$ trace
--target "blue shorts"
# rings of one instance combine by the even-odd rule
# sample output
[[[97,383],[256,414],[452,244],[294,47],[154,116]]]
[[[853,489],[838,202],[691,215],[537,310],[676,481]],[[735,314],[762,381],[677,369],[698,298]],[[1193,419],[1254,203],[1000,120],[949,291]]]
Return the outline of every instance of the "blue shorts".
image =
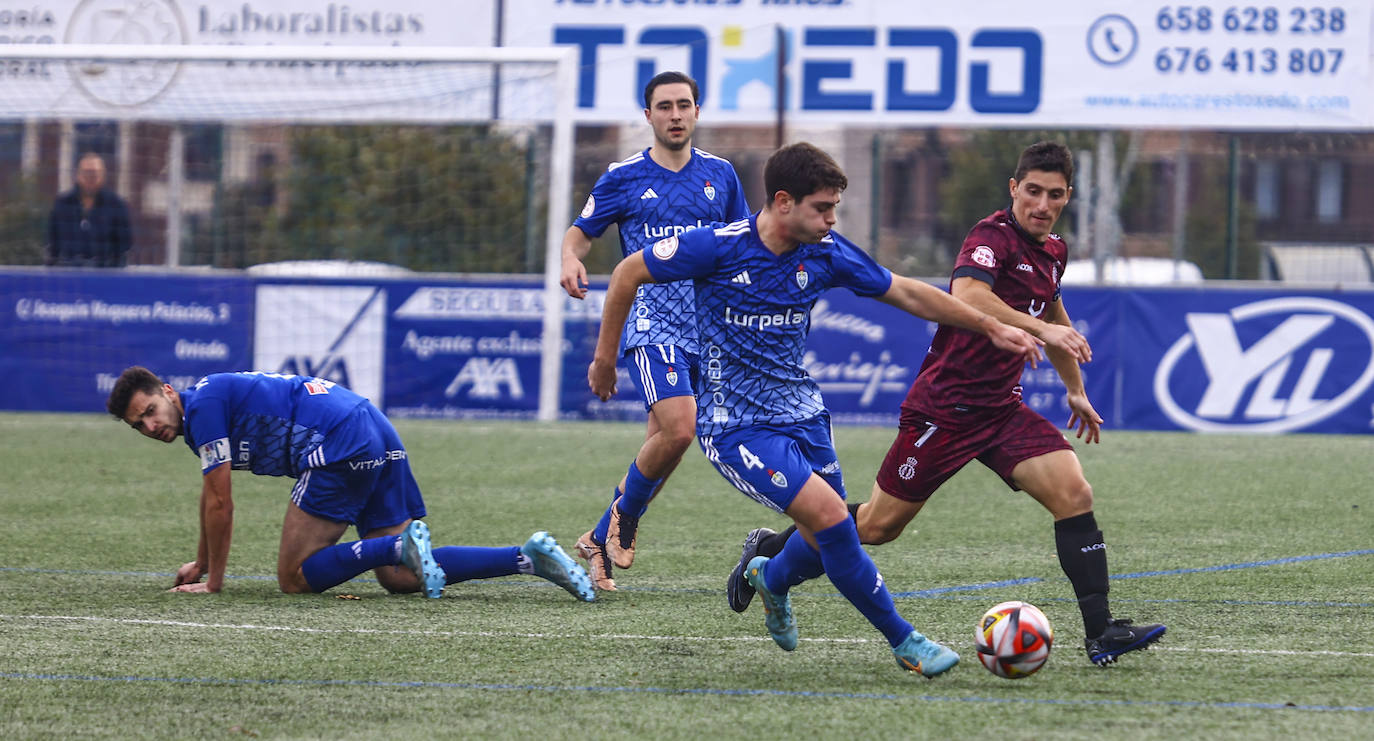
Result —
[[[808,420],[786,425],[755,424],[712,436],[700,436],[699,442],[707,458],[730,483],[751,498],[778,512],[785,512],[812,473],[820,475],[844,499],[846,495],[841,468],[833,445],[829,414],[823,414]]]
[[[647,412],[660,400],[680,396],[694,396],[694,387],[698,375],[697,356],[674,345],[656,344],[630,348],[625,352],[624,361],[629,370],[631,378],[639,392]]]
[[[376,407],[363,403],[335,430],[363,440],[362,450],[347,459],[303,471],[292,490],[291,501],[309,514],[332,521],[354,524],[360,535],[423,517],[426,512],[420,491],[409,466],[407,453],[393,425]],[[330,447],[327,436],[322,448]]]

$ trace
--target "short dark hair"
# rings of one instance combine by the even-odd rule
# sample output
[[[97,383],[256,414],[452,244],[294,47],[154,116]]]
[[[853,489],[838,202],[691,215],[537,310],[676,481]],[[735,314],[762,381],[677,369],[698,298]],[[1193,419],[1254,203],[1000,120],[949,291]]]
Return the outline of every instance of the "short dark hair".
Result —
[[[699,99],[699,89],[695,80],[684,73],[676,71],[665,71],[654,76],[647,84],[644,90],[644,105],[646,109],[651,107],[654,90],[659,86],[667,84],[682,83],[687,84],[690,88],[693,102],[697,103]]]
[[[1040,141],[1025,148],[1019,158],[1014,176],[1019,182],[1032,170],[1062,173],[1068,184],[1072,186],[1074,175],[1074,167],[1072,155],[1069,149],[1061,143],[1047,141]]]
[[[163,383],[156,375],[146,368],[141,366],[133,366],[124,370],[116,382],[107,400],[107,411],[115,417],[124,420],[132,397],[139,390],[151,395],[157,393],[162,389]]]
[[[767,161],[764,168],[765,193],[766,202],[771,203],[776,192],[785,191],[799,202],[807,196],[823,189],[833,188],[841,192],[847,188],[847,178],[841,168],[829,154],[809,143],[803,142],[783,147],[772,154]]]

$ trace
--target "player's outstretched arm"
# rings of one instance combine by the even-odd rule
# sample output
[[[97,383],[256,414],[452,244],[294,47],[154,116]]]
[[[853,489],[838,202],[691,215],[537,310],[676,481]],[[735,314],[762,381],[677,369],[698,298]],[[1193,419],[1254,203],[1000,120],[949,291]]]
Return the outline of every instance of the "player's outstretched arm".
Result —
[[[1088,444],[1100,441],[1100,428],[1103,420],[1094,409],[1087,395],[1079,366],[1079,362],[1071,353],[1056,346],[1046,345],[1046,354],[1066,387],[1066,400],[1071,412],[1067,427],[1077,431],[1076,436]],[[1052,327],[1071,327],[1071,322],[1061,299],[1048,306],[1043,316]]]
[[[178,584],[170,591],[200,593],[218,593],[223,587],[232,532],[233,506],[231,493],[230,466],[225,463],[204,474],[200,505],[201,529],[201,542],[195,569],[208,575],[206,582],[198,582],[199,574],[189,582],[182,583],[183,571],[193,564],[184,565],[178,573]]]
[[[998,349],[1022,355],[1035,367],[1041,359],[1039,340],[1021,329],[1003,323],[994,315],[980,310],[939,289],[920,281],[894,274],[888,291],[877,298],[882,301],[919,317],[985,334]]]
[[[579,299],[586,298],[588,284],[587,275],[583,261],[590,251],[591,239],[578,226],[571,226],[565,234],[561,249],[562,256],[560,284],[571,297]]]
[[[1067,324],[1060,324],[1052,320],[1043,320],[1012,308],[994,293],[990,285],[974,277],[961,277],[954,280],[951,287],[952,295],[1006,324],[1026,330],[1043,342],[1047,349],[1055,348],[1068,354],[1077,362],[1087,362],[1091,360],[1091,348],[1085,337]]]
[[[636,252],[622,260],[613,271],[603,307],[603,314],[597,343],[588,372],[589,387],[603,402],[608,400],[616,393],[616,364],[623,327],[632,306],[637,289],[641,284],[654,282],[646,266],[642,252]]]

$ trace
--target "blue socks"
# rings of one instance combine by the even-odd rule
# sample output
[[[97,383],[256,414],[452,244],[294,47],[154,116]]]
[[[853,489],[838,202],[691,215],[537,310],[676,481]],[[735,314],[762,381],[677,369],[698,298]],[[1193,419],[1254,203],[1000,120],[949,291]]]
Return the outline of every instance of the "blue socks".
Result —
[[[766,587],[774,594],[785,594],[790,588],[803,582],[823,575],[824,571],[820,554],[809,545],[803,536],[794,530],[791,536],[786,540],[782,550],[770,560],[764,574]]]
[[[815,533],[819,554],[797,532],[789,537],[781,552],[769,562],[765,574],[765,586],[775,594],[784,594],[793,586],[823,573],[827,575],[836,588],[882,633],[893,647],[899,645],[915,628],[898,614],[890,594],[870,557],[862,548],[853,519],[847,518],[840,523]]]
[[[378,567],[400,563],[399,536],[384,536],[376,538],[337,544],[320,550],[306,559],[301,566],[302,573],[313,592],[318,593],[349,580],[358,575]]]
[[[312,591],[319,593],[378,567],[401,564],[398,535],[375,538],[330,546],[313,554],[302,563],[302,572]],[[433,555],[446,574],[446,585],[468,580],[513,575],[520,573],[532,573],[532,568],[518,546],[490,547],[445,546],[432,549]]]
[[[648,505],[663,479],[649,480],[638,469],[636,463],[632,462],[627,471],[622,506],[623,511],[631,517],[640,518],[647,510]],[[621,497],[622,493],[617,485],[612,492],[612,505],[608,507],[593,530],[592,539],[599,544],[604,544],[607,537],[612,507],[616,499]]]
[[[520,569],[520,564],[523,559],[518,546],[498,547],[445,546],[432,549],[433,555],[446,574],[446,585],[469,580],[513,575],[519,573],[531,573]]]
[[[598,544],[605,544],[608,534],[609,525],[611,517],[611,508],[616,500],[620,495],[619,488],[613,488],[611,496],[611,506],[608,506],[601,518],[593,529],[592,536],[592,540]]]
[[[636,518],[641,517],[645,512],[658,486],[662,483],[662,479],[651,480],[645,477],[637,467],[636,463],[632,462],[627,472],[622,508],[625,513]]]

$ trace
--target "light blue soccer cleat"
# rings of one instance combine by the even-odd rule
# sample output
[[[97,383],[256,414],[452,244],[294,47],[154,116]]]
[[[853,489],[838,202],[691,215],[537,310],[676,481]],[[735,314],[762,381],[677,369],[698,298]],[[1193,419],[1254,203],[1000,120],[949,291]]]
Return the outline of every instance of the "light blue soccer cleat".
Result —
[[[590,578],[584,568],[573,560],[558,544],[548,532],[540,531],[533,534],[520,549],[521,553],[532,562],[535,574],[558,585],[582,601],[593,603],[595,596]]]
[[[938,675],[954,667],[960,660],[959,655],[951,649],[925,637],[917,631],[913,631],[902,643],[892,649],[897,662],[903,668],[914,673],[919,673],[928,678]]]
[[[779,597],[770,592],[765,585],[764,570],[770,558],[766,556],[756,556],[749,562],[746,572],[746,578],[761,600],[765,611],[765,623],[772,637],[779,647],[786,651],[791,651],[796,648],[798,640],[798,631],[790,603],[790,595],[786,594]]]
[[[421,585],[426,597],[436,599],[442,596],[443,589],[446,583],[446,574],[433,557],[429,529],[425,523],[419,520],[413,520],[402,534],[402,563],[414,573]]]

